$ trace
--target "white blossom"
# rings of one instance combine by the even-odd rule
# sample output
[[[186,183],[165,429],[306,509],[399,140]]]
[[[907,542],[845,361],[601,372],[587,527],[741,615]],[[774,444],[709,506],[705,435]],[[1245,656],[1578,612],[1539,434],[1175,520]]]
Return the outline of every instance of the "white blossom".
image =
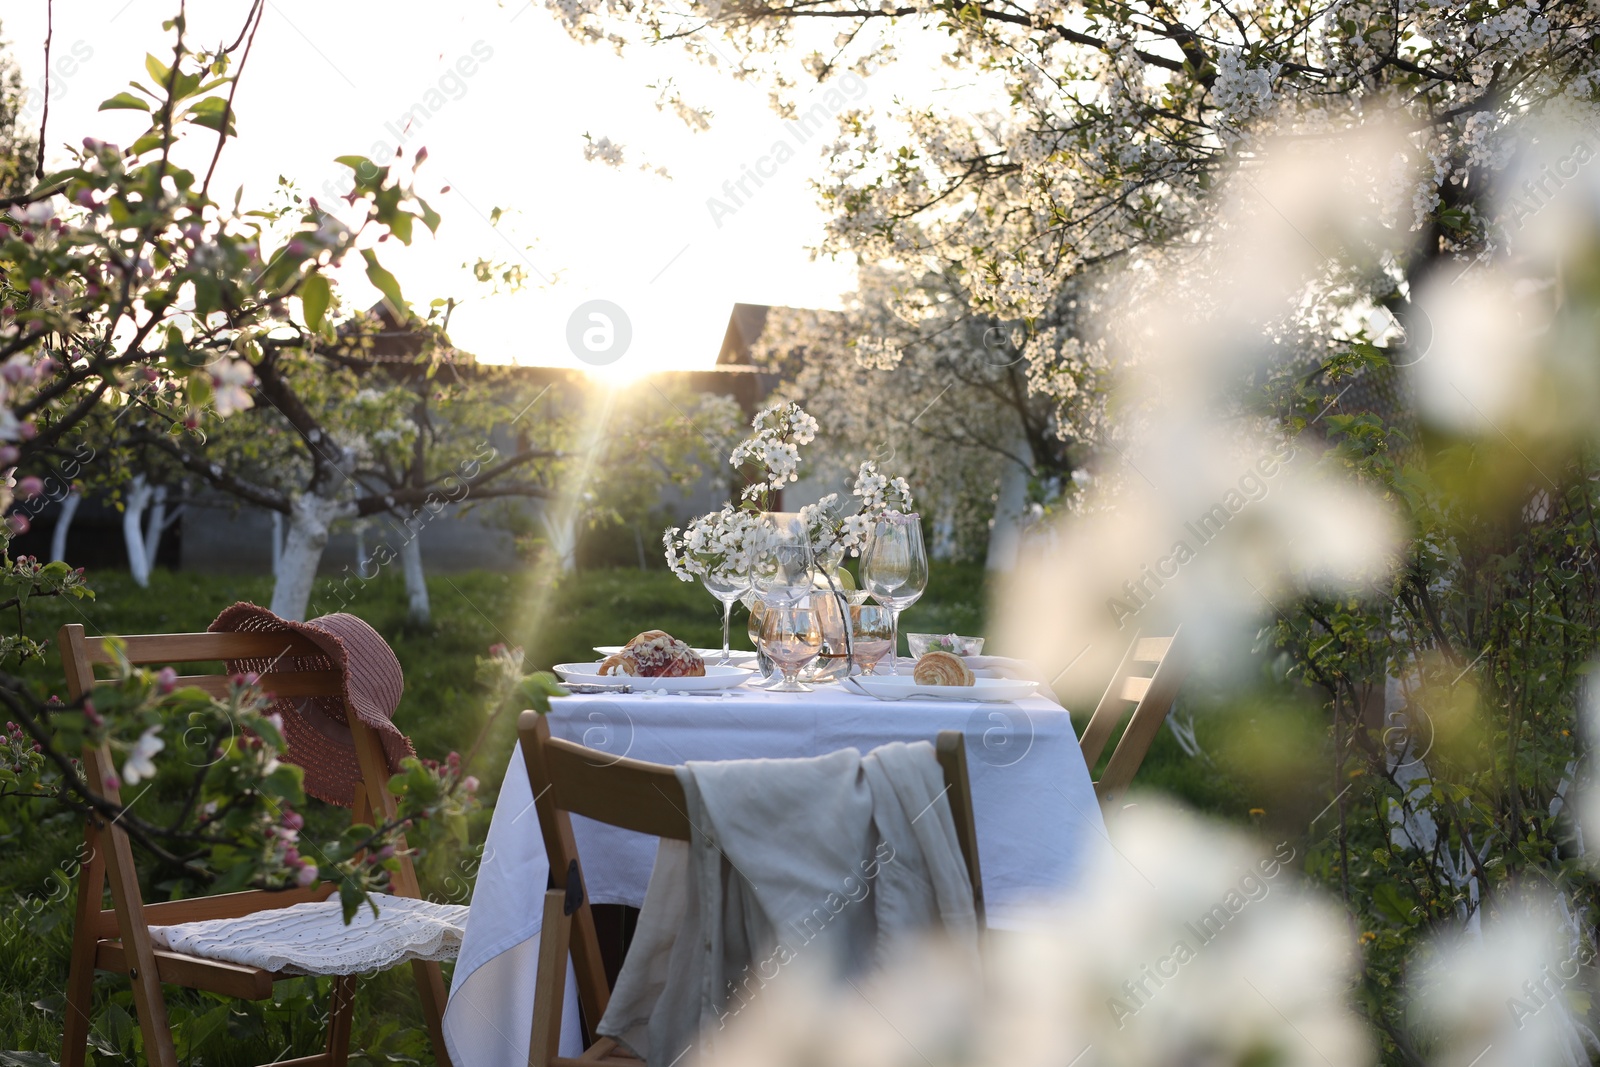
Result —
[[[122,779],[125,784],[131,785],[136,784],[141,780],[153,778],[157,772],[152,758],[165,748],[165,742],[158,736],[161,726],[154,726],[146,729],[132,747],[123,766]]]

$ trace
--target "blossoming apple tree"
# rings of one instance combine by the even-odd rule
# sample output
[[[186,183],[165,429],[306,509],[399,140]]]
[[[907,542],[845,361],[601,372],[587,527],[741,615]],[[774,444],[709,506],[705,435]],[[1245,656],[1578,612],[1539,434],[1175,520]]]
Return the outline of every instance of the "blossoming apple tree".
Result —
[[[66,163],[21,193],[0,198],[0,467],[21,478],[0,491],[0,505],[25,504],[54,479],[62,484],[98,461],[114,479],[142,433],[160,426],[169,440],[225,425],[253,406],[297,403],[282,374],[310,339],[328,337],[333,267],[355,255],[381,290],[395,288],[375,249],[381,237],[408,240],[416,222],[433,229],[438,214],[383,169],[352,157],[352,202],[368,206],[364,223],[352,228],[318,212],[255,211],[211,194],[212,170],[236,126],[231,97],[249,47],[244,33],[231,49],[194,50],[181,13],[165,25],[174,39],[170,57],[146,59],[146,79],[101,106],[149,113],[149,128],[127,147],[87,138]],[[460,811],[470,797],[452,776],[413,762],[395,785],[403,811],[389,824],[354,828],[311,862],[298,854],[300,771],[283,760],[283,738],[255,677],[239,676],[223,699],[177,685],[175,675],[116,664],[111,683],[71,703],[57,700],[18,672],[45,653],[45,642],[30,629],[29,608],[43,597],[92,597],[81,572],[9,553],[9,532],[0,532],[0,598],[17,627],[0,639],[0,705],[8,722],[0,746],[0,796],[52,803],[121,827],[175,879],[220,889],[338,879],[348,915],[385,877],[393,855],[383,850],[410,819]],[[107,748],[119,780],[89,783],[75,757],[88,744]],[[154,779],[164,800],[126,807],[103,792]],[[187,772],[181,795],[165,785],[168,767]]]

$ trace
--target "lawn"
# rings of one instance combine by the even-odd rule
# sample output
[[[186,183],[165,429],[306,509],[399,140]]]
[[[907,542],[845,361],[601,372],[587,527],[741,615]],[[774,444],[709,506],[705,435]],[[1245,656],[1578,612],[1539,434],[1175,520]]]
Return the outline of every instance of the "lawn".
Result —
[[[590,645],[623,642],[641,629],[659,627],[700,646],[720,644],[720,608],[696,585],[681,583],[664,571],[602,570],[581,573],[540,588],[528,576],[481,572],[435,576],[429,581],[435,621],[426,629],[408,625],[400,576],[383,574],[357,591],[342,607],[367,619],[391,642],[406,672],[406,691],[395,719],[425,757],[475,749],[471,769],[484,783],[485,808],[472,819],[468,848],[433,841],[420,865],[425,889],[434,899],[466,900],[492,802],[515,739],[510,715],[491,723],[474,681],[474,660],[496,641],[525,647],[532,667],[590,657]],[[0,886],[14,903],[0,918],[0,1051],[0,1064],[47,1064],[57,1057],[71,920],[69,886],[61,872],[81,843],[81,830],[73,818],[50,814],[36,802],[5,801],[0,808]],[[169,990],[180,1053],[188,1062],[227,1067],[307,1054],[319,1050],[327,983],[303,979],[278,985],[278,1002],[262,1006]],[[95,601],[47,606],[30,621],[30,631],[51,633],[66,622],[82,622],[92,634],[203,630],[221,609],[241,599],[264,604],[270,597],[270,578],[157,572],[148,590],[137,589],[124,573],[94,575]],[[1197,807],[1241,820],[1253,802],[1228,766],[1222,739],[1248,731],[1248,723],[1218,712],[1201,719],[1201,744],[1223,753],[1216,762],[1189,758],[1164,731],[1146,763],[1140,783],[1175,793]],[[425,1038],[413,1028],[419,1018],[408,972],[397,971],[365,984],[358,1000],[354,1045],[362,1063],[432,1062]],[[904,614],[903,630],[984,633],[985,594],[981,567],[936,564],[926,598]],[[126,980],[100,976],[93,1063],[127,1063],[140,1046]],[[334,832],[341,814],[325,810],[306,832]],[[341,606],[324,586],[313,600],[313,614]],[[38,677],[59,684],[59,662],[41,665]],[[735,644],[745,648],[743,609],[735,609]],[[146,899],[160,899],[162,886],[151,886]]]

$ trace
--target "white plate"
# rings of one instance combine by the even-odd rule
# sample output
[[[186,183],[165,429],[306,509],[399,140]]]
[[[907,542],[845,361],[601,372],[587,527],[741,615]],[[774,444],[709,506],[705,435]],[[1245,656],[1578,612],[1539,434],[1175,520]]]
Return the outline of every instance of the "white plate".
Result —
[[[754,664],[756,660],[756,652],[747,650],[731,649],[727,664],[732,665]],[[693,650],[708,664],[721,663],[722,655],[721,649],[711,649],[697,648]],[[620,653],[625,646],[593,646],[593,650],[600,655],[608,657]]]
[[[620,673],[603,676],[599,674],[600,661],[590,663],[569,663],[556,665],[554,669],[564,681],[580,684],[611,685],[628,685],[637,691],[691,691],[727,689],[736,687],[753,677],[749,671],[738,667],[719,665],[706,665],[704,676],[677,677],[635,677]]]
[[[994,678],[977,678],[973,686],[920,685],[908,676],[887,676],[863,675],[850,678],[848,684],[867,695],[886,700],[900,700],[912,698],[986,702],[1010,702],[1031,696],[1039,688],[1035,681]]]

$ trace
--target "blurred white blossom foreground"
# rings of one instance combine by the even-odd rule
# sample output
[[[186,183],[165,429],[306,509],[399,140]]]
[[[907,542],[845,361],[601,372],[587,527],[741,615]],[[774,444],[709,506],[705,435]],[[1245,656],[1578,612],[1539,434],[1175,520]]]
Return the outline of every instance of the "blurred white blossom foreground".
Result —
[[[1111,830],[1115,848],[1102,849],[1079,893],[1041,906],[1029,928],[990,933],[981,977],[936,943],[860,982],[832,983],[821,960],[803,958],[758,990],[714,1042],[710,1063],[906,1067],[954,1064],[1055,1067],[1195,1065],[1343,1067],[1373,1062],[1372,1045],[1347,1004],[1356,971],[1349,930],[1335,906],[1299,888],[1290,845],[1267,854],[1245,837],[1165,806],[1141,805],[1116,818]]]

